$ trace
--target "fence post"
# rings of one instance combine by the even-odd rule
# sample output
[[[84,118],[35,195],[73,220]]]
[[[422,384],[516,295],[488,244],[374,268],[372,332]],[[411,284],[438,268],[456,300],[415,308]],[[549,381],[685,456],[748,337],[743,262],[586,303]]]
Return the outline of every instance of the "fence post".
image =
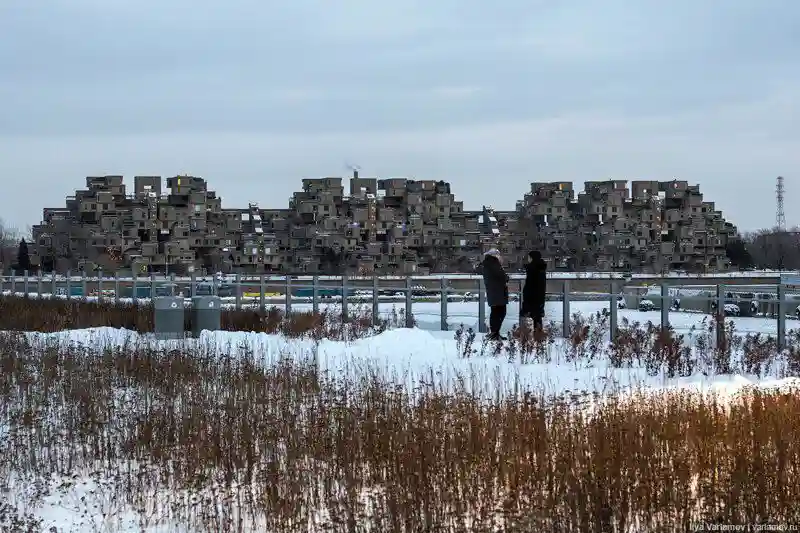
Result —
[[[661,307],[661,312],[660,316],[661,328],[664,329],[668,328],[670,324],[669,321],[669,313],[671,302],[671,298],[669,294],[669,286],[666,282],[662,280],[660,287]]]
[[[291,314],[292,304],[292,280],[291,276],[287,274],[285,278],[285,311],[286,315]]]
[[[40,300],[42,297],[43,281],[41,268],[39,269],[37,273],[37,296]]]
[[[23,285],[25,296],[26,297],[28,297],[29,293],[29,274],[28,270],[24,270],[24,278]]]
[[[377,325],[379,321],[379,283],[378,276],[373,274],[372,299],[372,322],[373,326]]]
[[[413,313],[412,309],[413,301],[413,294],[412,289],[413,285],[413,281],[411,276],[406,276],[405,304],[405,327],[409,328],[413,327]]]
[[[617,302],[618,298],[618,286],[616,281],[612,280],[610,283],[610,305],[609,309],[610,329],[610,341],[614,341],[616,339],[618,331],[618,306]]]
[[[103,294],[102,295],[103,281],[103,272],[104,271],[100,270],[97,273],[97,292],[98,302],[102,302]]]
[[[713,316],[714,320],[714,326],[716,334],[715,337],[716,346],[719,347],[723,346],[725,339],[725,296],[726,286],[718,283],[716,291],[716,309]]]
[[[71,292],[72,280],[72,275],[70,270],[69,269],[66,273],[66,283],[65,287],[66,293],[66,299],[71,302],[72,296]]]
[[[154,272],[150,272],[150,293],[151,305],[152,303],[154,298],[156,298],[156,292],[157,286]]]
[[[260,310],[262,313],[266,311],[266,302],[265,298],[266,298],[265,294],[266,290],[265,276],[262,272],[259,279],[260,288],[259,305]]]
[[[133,303],[134,305],[138,305],[138,273],[134,271],[133,275],[132,286],[132,295]]]
[[[13,269],[11,273],[12,274],[11,279],[11,284],[10,288],[12,296],[16,296],[16,278],[17,272]]]
[[[349,299],[348,290],[347,275],[343,273],[341,280],[342,318],[343,321],[347,321],[349,319],[348,306],[348,297]]]
[[[487,329],[486,318],[486,312],[485,308],[486,304],[486,295],[483,278],[479,276],[478,281],[478,303],[479,307],[478,314],[478,327],[479,333],[486,333]]]
[[[176,277],[174,272],[170,273],[168,282],[170,287],[170,296],[176,296],[175,290],[176,288],[175,283],[175,279]]]
[[[82,298],[85,302],[88,295],[87,285],[87,277],[85,269],[84,271],[83,269],[81,277],[82,294]]]
[[[570,280],[564,279],[562,287],[562,334],[564,338],[569,338],[571,334],[571,322],[570,299]]]
[[[51,271],[51,293],[53,298],[56,298],[57,296],[58,289],[56,273],[55,270]]]
[[[315,315],[319,313],[319,275],[314,275],[312,279],[312,311]]]
[[[440,307],[440,327],[442,331],[449,331],[448,316],[448,280],[443,277],[440,280],[440,296],[441,300]]]
[[[114,276],[114,290],[115,294],[114,299],[116,304],[119,305],[120,299],[120,285],[119,272],[117,271]]]
[[[777,309],[778,314],[777,321],[777,341],[779,349],[781,350],[785,348],[786,333],[786,323],[785,302],[786,296],[785,291],[785,287],[783,283],[779,283],[777,287],[777,300],[778,298]]]
[[[242,302],[241,295],[242,297],[241,282],[241,274],[236,272],[235,279],[235,306],[236,310],[241,309]]]
[[[196,294],[197,290],[196,289],[197,285],[196,274],[193,267],[190,273],[190,285],[189,294],[184,296],[186,297],[193,298]]]

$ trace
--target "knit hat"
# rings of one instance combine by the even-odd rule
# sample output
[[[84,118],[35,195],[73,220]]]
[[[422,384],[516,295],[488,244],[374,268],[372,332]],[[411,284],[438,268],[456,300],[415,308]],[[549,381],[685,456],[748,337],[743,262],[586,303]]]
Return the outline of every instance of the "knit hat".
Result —
[[[500,258],[501,255],[499,250],[495,248],[493,248],[489,250],[483,255],[488,256],[493,256],[499,258]]]

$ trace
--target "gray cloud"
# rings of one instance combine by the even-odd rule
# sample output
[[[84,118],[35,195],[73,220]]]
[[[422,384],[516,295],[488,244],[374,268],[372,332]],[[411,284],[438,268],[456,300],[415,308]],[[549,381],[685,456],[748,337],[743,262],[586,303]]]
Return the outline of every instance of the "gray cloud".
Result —
[[[410,175],[449,180],[470,208],[487,201],[510,209],[534,180],[682,177],[696,183],[743,229],[772,224],[772,185],[776,174],[786,175],[792,201],[792,171],[800,161],[797,135],[800,41],[800,5],[789,1],[672,1],[543,2],[512,0],[495,5],[475,0],[379,3],[363,0],[274,2],[239,0],[229,2],[53,0],[43,3],[7,0],[0,7],[0,167],[5,182],[31,194],[2,195],[0,216],[23,224],[36,222],[44,203],[57,206],[89,173],[192,173],[203,175],[231,203],[283,204],[305,175],[344,174],[343,162],[358,162],[368,174]]]

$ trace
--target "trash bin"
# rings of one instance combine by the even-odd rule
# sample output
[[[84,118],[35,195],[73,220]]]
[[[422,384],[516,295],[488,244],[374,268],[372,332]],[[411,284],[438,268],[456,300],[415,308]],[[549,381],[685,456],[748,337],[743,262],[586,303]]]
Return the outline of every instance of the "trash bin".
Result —
[[[198,337],[203,330],[214,331],[219,331],[221,328],[221,318],[222,310],[220,297],[216,296],[195,296],[192,300],[191,319],[193,337]]]
[[[184,301],[183,297],[169,296],[167,297],[158,297],[153,299],[155,333],[158,338],[163,339],[181,339],[185,337],[184,320]]]

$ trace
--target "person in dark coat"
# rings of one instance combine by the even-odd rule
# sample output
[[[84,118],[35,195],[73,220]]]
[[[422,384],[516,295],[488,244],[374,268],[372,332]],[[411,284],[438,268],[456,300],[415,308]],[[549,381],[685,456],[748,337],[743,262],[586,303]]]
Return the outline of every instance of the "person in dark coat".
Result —
[[[490,308],[489,327],[489,338],[496,340],[505,340],[499,333],[507,312],[507,306],[509,299],[509,294],[508,285],[509,277],[506,273],[502,265],[500,258],[500,252],[496,249],[491,249],[485,254],[483,263],[482,270],[487,302]]]
[[[528,318],[533,320],[534,327],[541,329],[543,325],[546,295],[546,264],[542,258],[540,252],[534,250],[528,253],[530,261],[526,266],[526,277],[523,289],[523,300],[520,309],[520,318]]]

